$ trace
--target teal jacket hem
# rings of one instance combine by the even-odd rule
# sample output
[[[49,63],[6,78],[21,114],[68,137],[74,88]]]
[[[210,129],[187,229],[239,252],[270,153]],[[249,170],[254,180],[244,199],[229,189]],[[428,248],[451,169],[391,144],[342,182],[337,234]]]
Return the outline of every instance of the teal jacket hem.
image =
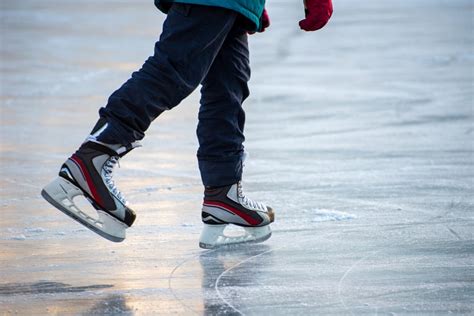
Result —
[[[164,13],[167,13],[170,7],[173,2],[180,3],[193,4],[218,7],[229,9],[235,11],[239,13],[251,21],[255,28],[254,30],[260,30],[261,27],[260,22],[260,18],[263,12],[264,4],[262,0],[262,5],[255,8],[248,8],[240,4],[235,1],[211,0],[180,0],[176,1],[172,0],[154,0],[155,5],[158,9]]]

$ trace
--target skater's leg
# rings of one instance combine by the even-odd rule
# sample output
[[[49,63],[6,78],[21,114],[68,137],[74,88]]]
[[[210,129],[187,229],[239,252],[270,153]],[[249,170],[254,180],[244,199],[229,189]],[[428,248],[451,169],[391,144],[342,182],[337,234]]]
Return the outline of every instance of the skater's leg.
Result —
[[[201,106],[199,112],[199,119],[197,134],[200,146],[197,153],[202,180],[205,186],[217,187],[236,183],[241,180],[243,150],[245,113],[242,107],[243,101],[250,95],[247,83],[250,77],[249,55],[247,33],[239,19],[229,33],[202,84],[201,95]]]
[[[224,245],[253,242],[261,242],[271,237],[271,230],[269,226],[274,220],[274,213],[271,208],[262,203],[251,200],[244,195],[241,184],[243,151],[245,114],[242,108],[242,104],[249,94],[247,83],[250,78],[249,56],[247,38],[247,34],[244,28],[237,22],[228,35],[203,82],[201,102],[197,132],[200,145],[198,152],[198,157],[202,180],[205,187],[202,215],[204,226],[200,239],[200,247],[205,248],[214,248]],[[225,227],[230,224],[238,225],[244,227],[245,233],[239,236],[226,236],[224,232]]]
[[[101,133],[98,140],[105,143],[120,143],[124,145],[143,138],[145,131],[156,117],[164,111],[172,108],[178,104],[196,88],[205,76],[219,50],[236,20],[237,14],[233,11],[215,7],[193,5],[176,3],[172,6],[164,23],[162,33],[155,47],[154,55],[148,58],[140,70],[134,72],[127,82],[110,96],[107,106],[100,110],[100,114],[108,123],[106,130]]]
[[[122,241],[125,237],[125,229],[133,224],[135,215],[113,181],[113,171],[120,158],[134,148],[153,119],[166,109],[171,109],[196,88],[206,74],[236,20],[237,13],[225,9],[181,4],[174,4],[164,25],[160,41],[156,43],[154,55],[148,59],[140,70],[134,73],[128,81],[110,97],[107,106],[100,111],[101,118],[86,141],[81,146],[62,166],[58,177],[43,189],[42,194],[51,204],[92,230],[104,237],[113,241]],[[75,204],[74,198],[80,195],[88,199],[97,210],[98,216],[94,217],[85,213]]]

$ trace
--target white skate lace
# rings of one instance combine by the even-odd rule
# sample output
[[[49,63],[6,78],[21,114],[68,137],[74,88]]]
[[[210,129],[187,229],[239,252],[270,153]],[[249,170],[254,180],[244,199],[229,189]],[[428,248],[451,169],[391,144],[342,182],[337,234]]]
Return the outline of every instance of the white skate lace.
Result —
[[[237,184],[237,190],[238,196],[240,201],[243,206],[249,209],[255,209],[263,211],[267,211],[265,204],[253,200],[245,196],[243,192],[242,183],[240,180]]]
[[[113,174],[113,172],[116,165],[120,166],[119,161],[119,157],[117,156],[112,156],[107,160],[103,166],[103,178],[109,190],[119,201],[125,205],[128,203],[116,186],[113,179],[112,180]]]

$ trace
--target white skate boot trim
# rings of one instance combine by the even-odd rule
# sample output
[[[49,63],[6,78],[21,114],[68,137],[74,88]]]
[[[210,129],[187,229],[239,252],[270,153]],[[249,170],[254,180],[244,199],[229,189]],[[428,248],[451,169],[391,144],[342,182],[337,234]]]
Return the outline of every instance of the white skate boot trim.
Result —
[[[77,196],[84,196],[83,191],[62,177],[58,177],[44,188],[41,193],[44,198],[50,203],[64,213],[101,236],[113,242],[120,242],[124,240],[126,236],[125,231],[128,226],[112,216],[103,211],[97,210],[98,218],[94,218],[79,209],[72,199]]]
[[[60,172],[64,172],[70,179],[74,179],[73,175],[70,172],[68,168],[64,167],[60,169]]]
[[[207,249],[211,249],[220,247],[224,246],[248,243],[257,243],[262,242],[266,240],[271,237],[271,230],[269,225],[261,227],[243,227],[245,230],[245,234],[238,236],[229,236],[225,235],[224,231],[227,225],[228,224],[220,225],[212,225],[204,224],[203,230],[201,234],[199,245],[202,248]]]
[[[240,204],[246,208],[251,210],[264,212],[268,211],[266,205],[260,202],[257,202],[252,200],[245,196],[243,192],[242,186],[241,182],[239,182],[233,185],[232,185],[227,194],[227,197],[233,201]]]
[[[213,221],[215,222],[224,224],[226,222],[224,222],[217,218],[210,215],[202,219],[205,222],[209,221]]]
[[[120,154],[130,149],[141,147],[141,143],[138,141],[136,141],[132,143],[127,146],[125,146],[118,144],[109,144],[101,142],[97,140],[101,133],[105,131],[108,126],[108,123],[105,123],[101,128],[94,133],[87,136],[87,137],[84,142],[84,143],[90,141],[106,146]]]
[[[83,143],[90,142],[88,141],[93,142],[107,147],[113,150],[119,155],[127,151],[135,148],[142,147],[142,146],[141,142],[137,141],[133,142],[126,146],[119,144],[108,144],[97,140],[97,136],[93,136],[96,134],[90,135],[85,139]]]
[[[258,225],[259,222],[243,212],[222,203],[214,201],[211,201],[203,203],[202,211],[211,215],[215,220],[219,220],[221,222],[228,223],[232,223],[244,225]]]
[[[101,128],[94,133],[88,136],[95,138],[96,138],[108,127],[108,123],[105,123]]]

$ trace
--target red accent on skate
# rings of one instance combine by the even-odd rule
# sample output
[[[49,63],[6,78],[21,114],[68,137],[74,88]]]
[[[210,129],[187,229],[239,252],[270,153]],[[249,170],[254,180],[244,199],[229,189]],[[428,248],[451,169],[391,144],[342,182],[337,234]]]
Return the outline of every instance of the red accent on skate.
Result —
[[[237,215],[243,219],[248,223],[251,225],[255,226],[259,224],[260,222],[244,212],[227,204],[221,202],[204,200],[203,204],[206,206],[213,206],[225,209],[226,210]]]
[[[102,200],[93,183],[92,179],[85,166],[81,159],[79,158],[74,154],[69,158],[72,160],[77,164],[85,178],[92,195],[96,203],[104,209],[104,205]]]

